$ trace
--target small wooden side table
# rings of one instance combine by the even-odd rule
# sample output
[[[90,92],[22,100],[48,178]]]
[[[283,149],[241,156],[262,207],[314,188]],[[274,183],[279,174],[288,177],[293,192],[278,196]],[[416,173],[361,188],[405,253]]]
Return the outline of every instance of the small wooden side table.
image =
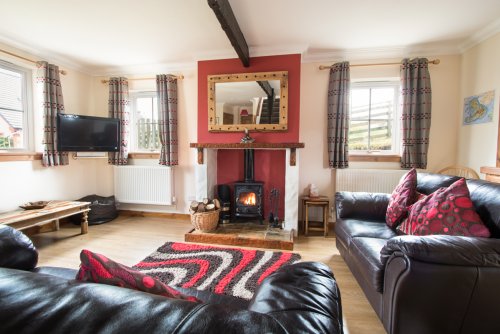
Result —
[[[302,220],[304,224],[304,233],[307,237],[309,230],[314,231],[323,231],[325,237],[328,236],[328,219],[329,199],[327,196],[323,196],[313,197],[305,196],[301,198],[302,200]],[[322,207],[323,211],[323,227],[309,227],[309,207],[312,206]]]

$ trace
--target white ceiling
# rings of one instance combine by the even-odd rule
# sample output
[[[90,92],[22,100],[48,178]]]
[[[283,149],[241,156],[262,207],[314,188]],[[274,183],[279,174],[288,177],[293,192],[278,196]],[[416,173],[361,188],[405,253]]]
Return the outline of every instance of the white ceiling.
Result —
[[[18,1],[0,0],[0,42],[29,52],[37,56],[96,75],[144,73],[158,66],[174,69],[194,65],[196,60],[237,57],[206,0],[24,0]],[[291,53],[303,53],[305,61],[347,59],[400,55],[407,56],[423,51],[428,56],[443,53],[458,53],[475,41],[500,31],[500,0],[233,0],[229,0],[249,47],[251,56]]]

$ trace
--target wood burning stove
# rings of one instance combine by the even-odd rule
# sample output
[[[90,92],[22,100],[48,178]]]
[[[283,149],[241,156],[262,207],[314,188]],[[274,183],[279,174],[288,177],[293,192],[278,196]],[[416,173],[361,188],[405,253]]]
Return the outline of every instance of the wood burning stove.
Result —
[[[234,214],[236,219],[258,219],[260,223],[262,223],[263,217],[263,208],[262,204],[263,190],[263,182],[236,182],[234,185],[235,203],[234,210]]]
[[[254,219],[258,219],[261,224],[263,220],[263,183],[254,181],[254,149],[244,149],[244,181],[234,183],[234,215],[235,219],[244,219],[249,220]]]

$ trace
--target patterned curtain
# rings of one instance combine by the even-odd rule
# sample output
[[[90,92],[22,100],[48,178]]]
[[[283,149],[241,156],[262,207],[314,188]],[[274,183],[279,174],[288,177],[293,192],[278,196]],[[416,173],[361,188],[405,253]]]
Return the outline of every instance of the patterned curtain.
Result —
[[[57,147],[57,113],[64,113],[64,104],[58,66],[42,61],[38,63],[38,67],[36,80],[37,84],[43,111],[44,136],[43,145],[43,151],[42,164],[46,167],[62,165],[68,165],[69,161],[67,152],[58,152]]]
[[[128,161],[128,150],[129,128],[130,117],[129,113],[129,97],[128,80],[123,77],[112,77],[109,81],[109,98],[108,103],[109,117],[120,119],[120,150],[117,152],[108,152],[108,164],[117,165],[126,165]]]
[[[403,59],[400,69],[402,102],[402,135],[403,151],[401,161],[401,168],[418,168],[425,169],[427,165],[427,156],[429,141],[429,135],[431,123],[431,90],[430,75],[428,69],[428,60],[425,58],[417,58],[412,60],[407,59]]]
[[[160,137],[161,149],[159,165],[172,166],[178,165],[178,152],[177,129],[177,78],[171,75],[166,75],[162,74],[156,76],[158,111],[159,133]]]
[[[350,71],[349,62],[341,62],[333,65],[330,70],[328,97],[328,146],[329,164],[330,168],[348,168],[348,142],[349,120],[349,101],[350,79]]]

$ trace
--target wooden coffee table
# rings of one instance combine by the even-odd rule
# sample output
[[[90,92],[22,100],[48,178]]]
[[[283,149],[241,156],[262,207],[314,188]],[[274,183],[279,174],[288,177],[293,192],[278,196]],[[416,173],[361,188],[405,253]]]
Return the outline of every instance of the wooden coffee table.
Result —
[[[33,226],[46,224],[52,221],[56,221],[56,230],[59,230],[59,219],[71,216],[79,213],[83,214],[81,225],[81,234],[85,234],[88,233],[88,213],[90,210],[90,202],[64,201],[51,201],[48,205],[41,209],[29,210],[25,210],[21,209],[4,213],[0,213],[0,224],[8,225],[14,228],[21,230]]]

